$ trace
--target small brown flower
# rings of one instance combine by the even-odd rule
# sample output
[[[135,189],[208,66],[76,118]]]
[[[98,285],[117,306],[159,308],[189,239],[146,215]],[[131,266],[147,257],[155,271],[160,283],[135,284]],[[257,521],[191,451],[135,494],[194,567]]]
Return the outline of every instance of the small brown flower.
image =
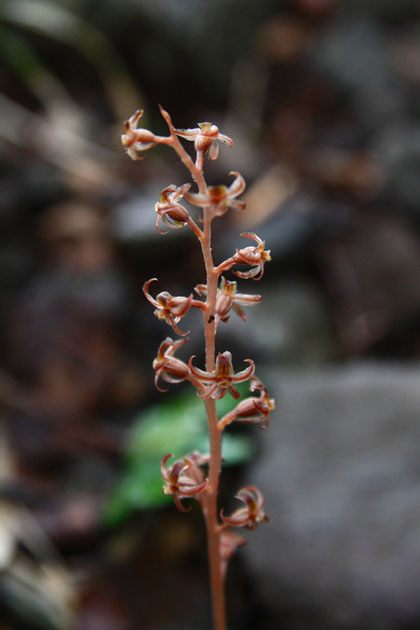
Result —
[[[175,297],[166,291],[159,293],[154,299],[149,292],[149,285],[158,279],[153,278],[143,284],[143,291],[148,301],[157,308],[153,313],[159,320],[163,320],[172,327],[177,334],[182,335],[186,335],[190,331],[182,332],[177,325],[181,318],[185,316],[191,306],[205,308],[204,304],[198,300],[194,300],[192,294],[188,297]]]
[[[257,246],[249,246],[236,251],[234,255],[219,265],[215,270],[219,274],[231,268],[236,264],[247,264],[253,268],[246,272],[233,271],[233,273],[239,277],[246,279],[253,278],[251,279],[258,280],[263,277],[265,263],[271,260],[270,250],[264,250],[265,242],[253,233],[243,233],[240,235],[257,241]]]
[[[156,221],[156,228],[159,233],[163,234],[167,233],[159,229],[160,219],[167,226],[173,229],[178,229],[188,225],[191,227],[198,237],[202,237],[202,232],[191,218],[185,207],[177,201],[182,198],[190,188],[191,184],[185,184],[178,187],[174,185],[169,186],[163,190],[158,201],[155,205],[155,210],[157,214]]]
[[[239,508],[229,517],[224,516],[223,511],[220,514],[222,521],[229,526],[244,527],[250,530],[255,530],[261,522],[268,522],[268,517],[263,513],[264,501],[263,496],[259,490],[252,486],[244,486],[234,497],[245,503],[245,507]]]
[[[155,371],[155,385],[158,390],[162,392],[168,391],[159,387],[158,382],[160,378],[169,383],[179,383],[190,378],[190,374],[188,366],[181,360],[173,356],[177,349],[186,343],[187,338],[181,339],[174,341],[168,336],[160,345],[158,351],[157,356],[153,362],[153,368]]]
[[[235,179],[229,187],[223,185],[215,186],[209,186],[206,194],[198,193],[192,193],[186,192],[184,196],[187,201],[193,205],[201,207],[210,206],[213,210],[212,216],[221,216],[225,214],[229,208],[243,210],[246,206],[245,202],[236,199],[245,189],[245,181],[238,172],[231,172],[230,174],[235,176]]]
[[[215,317],[216,327],[219,321],[228,322],[230,310],[234,310],[243,321],[246,321],[246,316],[241,306],[249,306],[261,302],[262,299],[260,295],[256,295],[242,294],[237,292],[237,281],[227,281],[222,275],[217,292],[215,311]],[[207,295],[207,285],[200,284],[195,287],[195,291],[200,295]]]
[[[218,127],[210,122],[198,123],[198,127],[189,129],[175,129],[176,134],[184,139],[191,141],[194,141],[194,146],[197,152],[205,155],[208,151],[209,159],[214,160],[218,158],[219,148],[217,142],[220,141],[231,147],[234,144],[231,138],[219,132]]]
[[[250,390],[259,392],[260,396],[249,397],[242,400],[238,404],[234,409],[223,417],[219,422],[219,428],[222,430],[227,426],[234,421],[244,423],[253,423],[266,422],[260,428],[264,429],[268,428],[270,421],[270,413],[275,407],[275,403],[274,399],[269,398],[268,390],[261,382],[258,378],[254,377],[251,380]]]
[[[165,455],[161,461],[161,473],[164,483],[162,490],[164,494],[173,496],[176,505],[179,510],[186,513],[190,508],[185,508],[180,501],[185,498],[190,498],[194,497],[203,491],[208,484],[208,479],[197,483],[197,472],[202,474],[198,467],[201,460],[197,457],[200,455],[197,451],[182,459],[176,460],[172,465],[166,468],[166,462],[174,455],[170,454]]]
[[[255,369],[254,361],[248,359],[244,360],[250,364],[248,368],[236,374],[234,373],[232,363],[232,357],[231,352],[227,351],[223,353],[219,353],[216,359],[215,372],[210,372],[204,371],[192,365],[193,355],[190,359],[188,365],[192,377],[203,386],[205,386],[202,394],[197,394],[202,398],[206,399],[208,398],[219,399],[224,397],[227,391],[237,400],[240,396],[239,392],[233,384],[242,382],[247,380],[253,376]]]
[[[150,149],[163,139],[161,138],[149,130],[142,128],[137,128],[137,124],[144,112],[143,110],[137,110],[124,124],[124,133],[121,137],[121,141],[126,150],[127,154],[134,160],[139,160],[144,159],[137,155],[136,151],[144,151]]]
[[[234,255],[235,263],[243,264],[247,264],[253,267],[249,272],[240,272],[234,271],[233,273],[239,277],[246,279],[251,278],[255,280],[258,280],[262,278],[264,271],[264,264],[271,260],[270,250],[264,250],[265,245],[265,241],[261,240],[255,233],[242,233],[241,236],[251,238],[257,242],[257,246],[250,246],[236,251],[236,254]]]

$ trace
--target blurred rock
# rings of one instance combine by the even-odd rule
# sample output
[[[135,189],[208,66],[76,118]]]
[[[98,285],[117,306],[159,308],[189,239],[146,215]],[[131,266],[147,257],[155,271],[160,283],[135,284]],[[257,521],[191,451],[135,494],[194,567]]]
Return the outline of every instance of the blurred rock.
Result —
[[[365,151],[349,151],[318,147],[316,151],[308,156],[306,164],[304,165],[305,173],[331,191],[349,193],[364,200],[374,198],[381,187],[382,179],[382,173],[376,158]]]
[[[289,0],[290,4],[294,5],[298,9],[307,14],[313,18],[324,17],[330,13],[336,8],[337,4],[337,0]]]
[[[40,232],[43,243],[46,247],[52,264],[81,273],[91,273],[108,267],[113,259],[113,248],[109,236],[105,213],[98,207],[77,200],[73,200],[49,207],[42,218]]]
[[[158,184],[153,190],[149,190],[141,195],[136,195],[124,201],[116,207],[113,217],[113,231],[117,239],[121,241],[130,241],[135,240],[144,243],[152,240],[156,243],[159,236],[155,228],[155,224],[154,207],[158,198],[158,192],[164,188],[163,184]],[[169,232],[173,235],[173,230]]]
[[[241,347],[248,357],[264,356],[264,361],[277,365],[316,365],[332,359],[337,356],[337,345],[331,319],[324,299],[314,286],[299,279],[279,282],[274,286],[267,285],[263,288],[239,284],[239,292],[259,293],[263,294],[263,301],[258,305],[244,308],[247,318],[247,323],[242,322],[233,312],[227,324],[219,324],[218,334],[222,340],[229,336],[229,342]],[[246,343],[243,342],[246,334]]]
[[[322,34],[313,51],[313,64],[315,69],[325,76],[347,95],[361,122],[372,128],[376,128],[404,111],[405,91],[402,82],[398,80],[390,65],[391,39],[389,35],[379,22],[370,19],[366,14],[349,9],[339,13],[337,17]]]
[[[246,212],[239,213],[235,213],[232,218],[233,224],[243,231],[259,225],[270,218],[275,213],[284,208],[286,204],[297,197],[297,193],[300,183],[294,171],[287,168],[284,164],[278,163],[268,169],[265,169],[262,173],[248,188],[243,198],[246,203]]]
[[[419,211],[420,179],[420,133],[417,120],[400,119],[396,124],[387,126],[376,140],[374,150],[380,157],[384,173],[385,181],[383,195],[387,202],[391,202],[398,205],[399,212],[407,212],[418,217]]]
[[[351,354],[359,354],[375,348],[379,344],[388,344],[395,352],[397,348],[393,339],[398,337],[397,344],[412,356],[417,356],[418,349],[411,335],[416,328],[420,311],[420,287],[418,281],[420,270],[420,243],[407,224],[398,218],[371,214],[354,217],[352,228],[344,238],[333,241],[320,249],[320,256],[323,260],[326,284],[335,309],[336,324],[344,349]]]
[[[364,0],[342,0],[342,4],[353,10],[361,10],[373,16],[377,16],[381,18],[387,18],[392,20],[401,19],[410,20],[410,18],[418,16],[418,10],[419,6],[417,0],[370,0],[367,2]]]
[[[256,41],[256,46],[259,53],[270,63],[290,63],[300,58],[305,53],[311,38],[312,31],[307,23],[295,17],[281,16],[282,17],[272,18],[263,25],[257,34]]]
[[[420,577],[420,470],[418,457],[420,438],[420,370],[418,366],[404,367],[394,364],[357,364],[352,367],[333,368],[316,374],[277,371],[271,374],[271,393],[277,398],[277,408],[270,429],[260,434],[262,446],[260,459],[246,478],[264,491],[270,522],[252,535],[244,552],[261,598],[271,615],[267,630],[275,630],[287,614],[287,628],[300,628],[392,630],[418,627],[420,616],[418,585]]]

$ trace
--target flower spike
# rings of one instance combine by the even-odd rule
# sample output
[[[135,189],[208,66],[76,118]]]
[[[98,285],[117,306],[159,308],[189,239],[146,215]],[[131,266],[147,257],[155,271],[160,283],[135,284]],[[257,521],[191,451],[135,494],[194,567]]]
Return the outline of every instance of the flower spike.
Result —
[[[191,129],[176,129],[168,112],[159,106],[161,114],[168,127],[169,136],[159,136],[148,130],[137,127],[144,111],[138,110],[126,121],[121,139],[127,153],[133,160],[141,160],[140,154],[159,144],[171,147],[191,176],[195,187],[191,193],[191,184],[171,185],[164,188],[155,207],[157,232],[165,235],[169,229],[178,229],[188,226],[197,237],[203,255],[206,277],[203,284],[198,284],[194,289],[201,298],[194,299],[193,294],[175,297],[165,290],[152,296],[149,288],[158,279],[152,278],[144,283],[143,289],[146,299],[154,306],[154,314],[159,320],[164,321],[181,337],[175,340],[168,336],[161,344],[153,363],[155,387],[164,393],[161,382],[173,384],[189,381],[196,389],[197,395],[204,400],[208,423],[211,453],[204,455],[196,451],[169,462],[173,455],[169,453],[162,458],[160,467],[163,480],[163,493],[172,497],[179,511],[187,512],[186,499],[195,498],[200,504],[206,524],[211,580],[214,628],[226,628],[223,600],[223,584],[228,564],[238,547],[246,543],[246,539],[233,531],[230,527],[242,527],[252,530],[268,519],[264,512],[264,500],[260,491],[253,486],[244,486],[235,496],[243,504],[227,517],[217,509],[220,474],[222,463],[222,431],[233,422],[254,423],[264,429],[269,426],[271,413],[275,405],[265,386],[255,375],[255,365],[251,359],[245,359],[246,368],[235,374],[230,351],[225,351],[216,355],[215,346],[217,328],[220,321],[227,322],[232,311],[245,321],[245,307],[261,302],[261,296],[238,293],[237,282],[226,279],[222,274],[229,269],[240,278],[258,280],[263,277],[265,265],[271,258],[263,240],[253,233],[241,234],[253,241],[252,245],[237,249],[230,258],[215,267],[212,251],[212,221],[231,209],[244,210],[246,205],[240,198],[245,189],[245,181],[238,171],[230,171],[231,181],[229,185],[208,185],[203,169],[204,157],[214,160],[218,157],[220,141],[230,147],[234,144],[231,138],[219,132],[218,127],[210,122],[203,122]],[[194,307],[203,310],[206,363],[203,370],[193,365],[194,355],[186,362],[176,357],[176,353],[188,340],[180,326],[180,321]],[[224,397],[228,392],[235,401],[233,410],[219,419],[216,401]],[[248,380],[250,393],[241,400],[237,384]],[[183,139],[194,143],[195,161],[185,146]],[[195,210],[187,204],[203,209],[196,219]],[[208,472],[202,468],[208,465]]]
[[[220,516],[223,522],[229,526],[244,527],[250,530],[255,530],[261,522],[267,522],[268,518],[264,513],[263,509],[264,505],[264,500],[261,492],[256,488],[252,486],[244,486],[234,497],[245,503],[245,507],[237,509],[230,517],[224,516],[222,509]]]

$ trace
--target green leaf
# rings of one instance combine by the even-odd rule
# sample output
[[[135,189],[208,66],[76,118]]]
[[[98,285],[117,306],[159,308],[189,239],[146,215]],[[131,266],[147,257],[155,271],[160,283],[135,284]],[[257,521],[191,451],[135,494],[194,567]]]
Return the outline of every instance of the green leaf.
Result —
[[[185,393],[153,406],[141,413],[136,417],[127,437],[126,446],[126,463],[121,478],[112,492],[105,511],[105,522],[110,525],[115,525],[136,510],[157,508],[171,502],[171,498],[163,495],[160,468],[160,459],[167,453],[173,453],[175,460],[196,449],[202,452],[209,452],[209,442],[206,415],[203,401],[198,398],[194,392]],[[223,439],[223,455],[226,465],[237,465],[249,459],[253,454],[252,441],[245,435],[231,435],[225,433]],[[227,396],[216,403],[219,417],[225,414],[237,403]]]

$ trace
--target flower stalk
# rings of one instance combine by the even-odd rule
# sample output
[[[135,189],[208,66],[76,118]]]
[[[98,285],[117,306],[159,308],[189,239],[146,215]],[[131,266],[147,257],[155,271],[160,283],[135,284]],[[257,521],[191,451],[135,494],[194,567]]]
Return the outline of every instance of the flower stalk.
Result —
[[[182,501],[195,498],[201,506],[206,526],[214,630],[226,630],[226,612],[224,583],[227,567],[237,548],[245,543],[246,539],[236,533],[232,528],[240,527],[251,530],[268,520],[264,512],[264,500],[260,491],[253,486],[246,486],[238,491],[235,497],[245,504],[228,517],[218,508],[218,495],[222,461],[222,432],[233,422],[260,423],[261,428],[267,428],[274,405],[266,387],[255,375],[255,365],[251,359],[244,359],[248,366],[235,374],[231,353],[227,351],[216,354],[216,334],[219,323],[228,321],[232,309],[243,320],[247,320],[243,308],[261,302],[261,296],[238,293],[236,281],[226,279],[223,274],[231,270],[238,278],[258,280],[263,276],[265,263],[270,260],[270,252],[265,249],[265,243],[255,234],[241,234],[257,243],[238,250],[228,259],[215,266],[212,253],[212,221],[230,210],[245,210],[245,202],[237,199],[245,189],[245,181],[238,172],[232,171],[233,181],[230,185],[208,186],[203,172],[204,158],[217,159],[219,151],[219,142],[232,147],[233,141],[210,122],[198,123],[197,127],[189,129],[175,129],[169,114],[160,106],[160,111],[168,126],[169,136],[158,136],[148,129],[137,128],[144,111],[138,110],[125,122],[122,143],[132,160],[142,160],[141,153],[161,144],[172,147],[189,172],[198,189],[195,193],[190,191],[191,184],[171,185],[163,190],[156,205],[156,227],[159,233],[166,234],[160,228],[161,221],[168,229],[190,228],[199,241],[203,257],[206,281],[195,288],[199,299],[195,299],[192,293],[187,297],[172,296],[168,291],[162,291],[154,297],[149,292],[150,285],[158,279],[152,278],[144,283],[143,290],[146,298],[155,308],[154,315],[169,325],[180,338],[175,341],[168,336],[161,344],[154,361],[155,385],[159,391],[167,391],[160,386],[160,381],[175,384],[188,380],[204,403],[208,421],[210,453],[206,455],[195,451],[169,465],[171,454],[164,455],[161,462],[164,493],[172,496],[178,509],[183,512],[189,511]],[[205,370],[193,365],[194,355],[186,361],[174,356],[188,341],[188,332],[179,328],[179,322],[193,307],[202,311],[205,343]],[[216,401],[228,394],[236,401],[241,395],[234,384],[249,381],[253,396],[246,397],[221,419],[217,416]],[[194,162],[178,138],[194,142],[196,157]],[[197,223],[185,206],[185,202],[202,211]],[[233,268],[238,265],[249,267],[244,272]]]

